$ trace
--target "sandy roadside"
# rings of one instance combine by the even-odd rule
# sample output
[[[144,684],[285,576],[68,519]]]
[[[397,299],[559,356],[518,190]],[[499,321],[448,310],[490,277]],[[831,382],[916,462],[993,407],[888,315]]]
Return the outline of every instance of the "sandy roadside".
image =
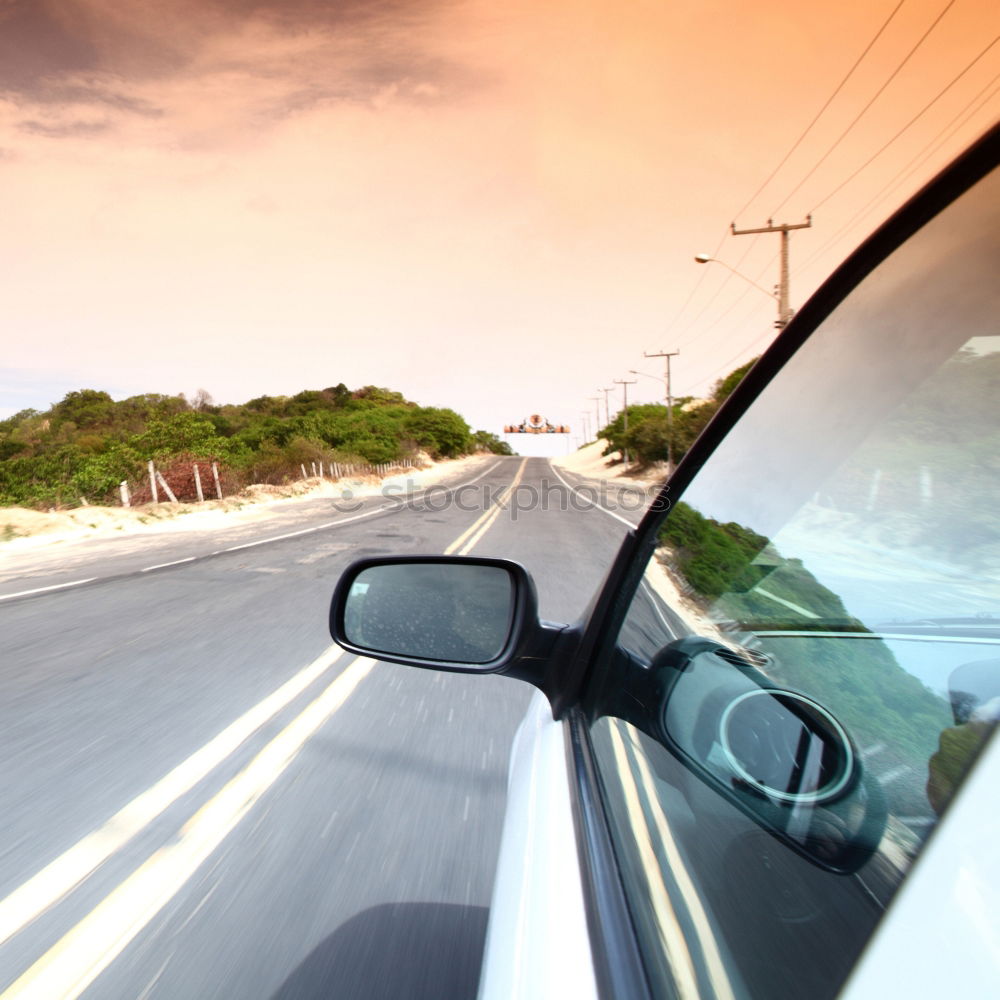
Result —
[[[0,508],[0,555],[85,539],[149,533],[188,531],[209,531],[256,522],[264,522],[276,516],[278,508],[306,500],[349,496],[355,498],[375,495],[389,485],[397,492],[411,492],[432,486],[448,476],[477,468],[495,456],[475,455],[459,459],[434,462],[428,459],[425,467],[404,469],[389,477],[355,476],[334,482],[314,478],[281,486],[250,486],[235,497],[198,503],[172,503],[148,504],[132,508],[89,506],[64,511],[44,512],[22,508]]]
[[[607,442],[599,440],[569,455],[551,459],[553,465],[582,476],[645,489],[663,482],[666,474],[665,465],[659,464],[641,472],[624,466],[618,453],[608,457],[601,455]],[[705,614],[702,608],[684,595],[678,581],[665,564],[668,549],[660,548],[656,557],[647,566],[644,576],[647,583],[670,608],[681,618],[692,633],[709,636],[728,645],[732,644]]]
[[[664,463],[657,463],[641,472],[635,466],[626,466],[621,461],[620,453],[614,452],[610,457],[602,454],[607,445],[606,440],[600,439],[567,455],[551,459],[552,465],[583,477],[605,480],[627,486],[635,486],[642,489],[662,483],[667,473]]]

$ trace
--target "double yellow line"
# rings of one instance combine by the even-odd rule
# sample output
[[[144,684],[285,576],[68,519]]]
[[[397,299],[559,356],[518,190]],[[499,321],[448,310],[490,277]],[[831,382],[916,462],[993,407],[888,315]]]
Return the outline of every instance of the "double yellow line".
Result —
[[[0,1000],[70,1000],[80,996],[167,904],[295,759],[307,741],[347,700],[375,665],[374,660],[359,657],[338,675],[323,692],[257,754],[252,761],[196,812],[173,840],[155,852],[2,993]],[[0,945],[65,897],[183,795],[192,788],[343,656],[341,650],[331,648],[159,781],[0,902]],[[524,460],[510,485],[481,517],[445,550],[445,554],[468,554],[498,517],[523,477]]]
[[[527,461],[524,459],[511,483],[497,499],[496,504],[492,507],[487,509],[477,520],[450,545],[446,548],[444,554],[449,555],[455,554],[462,555],[468,554],[484,535],[506,507],[506,504],[514,494],[522,478]]]

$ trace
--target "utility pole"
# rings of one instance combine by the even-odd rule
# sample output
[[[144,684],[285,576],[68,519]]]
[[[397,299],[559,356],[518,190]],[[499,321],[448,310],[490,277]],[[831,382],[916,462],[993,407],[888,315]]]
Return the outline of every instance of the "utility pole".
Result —
[[[679,355],[680,351],[670,352],[663,351],[652,353],[644,352],[644,358],[665,358],[666,373],[665,377],[668,430],[667,431],[667,472],[669,476],[673,469],[673,405],[671,375],[671,358]]]
[[[605,426],[610,425],[610,413],[608,399],[608,394],[613,391],[613,387],[611,388],[600,388],[596,391],[604,392],[605,415]]]
[[[586,444],[590,442],[590,416],[588,411],[581,411],[582,425],[583,427],[584,439],[583,443]]]
[[[596,442],[600,426],[600,397],[587,397],[588,401],[593,401],[595,405],[594,439]]]
[[[617,384],[623,385],[623,403],[624,425],[623,433],[627,441],[628,423],[628,417],[627,386],[630,384],[637,384],[637,380],[612,380]],[[623,458],[626,465],[629,463],[629,456],[627,444],[623,448]]]
[[[811,228],[811,214],[804,223],[796,224],[782,224],[775,226],[770,218],[766,227],[741,230],[735,229],[735,223],[731,223],[731,231],[734,236],[741,235],[774,233],[781,233],[781,254],[780,277],[778,289],[778,319],[774,326],[779,330],[783,329],[795,313],[789,306],[789,233],[792,230]]]

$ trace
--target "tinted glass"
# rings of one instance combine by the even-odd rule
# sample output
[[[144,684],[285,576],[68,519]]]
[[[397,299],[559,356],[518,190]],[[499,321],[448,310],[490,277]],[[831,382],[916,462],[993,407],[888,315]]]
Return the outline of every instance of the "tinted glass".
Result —
[[[1000,436],[996,418],[1000,371],[1000,183],[993,175],[942,213],[860,285],[804,346],[738,423],[662,523],[658,547],[618,638],[638,668],[666,676],[658,739],[619,720],[601,719],[591,729],[617,846],[651,977],[661,994],[832,997],[844,979],[1000,715]],[[685,634],[711,639],[680,662],[675,645]]]

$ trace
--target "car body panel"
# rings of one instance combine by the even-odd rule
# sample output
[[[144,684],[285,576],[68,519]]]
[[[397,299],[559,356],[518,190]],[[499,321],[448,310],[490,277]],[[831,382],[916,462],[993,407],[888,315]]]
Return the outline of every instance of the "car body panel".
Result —
[[[507,806],[490,915],[479,995],[480,1000],[549,1000],[560,995],[586,1000],[597,996],[584,904],[571,803],[564,723],[553,719],[548,699],[536,691],[516,736],[510,763]]]
[[[996,995],[1000,979],[1000,812],[997,808],[997,790],[1000,786],[1000,742],[994,736],[984,749],[968,778],[880,924],[841,995],[844,1000],[864,1000],[894,996],[922,997],[983,997]]]

